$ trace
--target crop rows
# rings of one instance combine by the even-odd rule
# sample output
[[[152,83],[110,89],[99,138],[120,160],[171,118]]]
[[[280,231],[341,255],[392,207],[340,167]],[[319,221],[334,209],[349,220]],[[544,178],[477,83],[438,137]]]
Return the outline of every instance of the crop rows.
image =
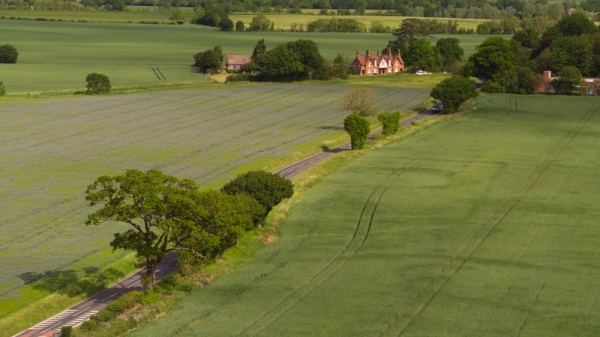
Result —
[[[196,180],[200,185],[216,187],[250,167],[259,167],[293,152],[297,146],[335,132],[339,132],[344,114],[337,109],[339,97],[349,88],[341,86],[279,85],[258,85],[190,91],[178,91],[37,101],[2,106],[3,124],[0,128],[0,153],[2,157],[0,189],[0,208],[4,210],[0,216],[0,248],[2,272],[0,276],[0,316],[14,309],[20,300],[19,290],[24,284],[57,270],[81,272],[91,267],[97,267],[121,254],[111,255],[108,245],[113,233],[122,227],[111,225],[88,229],[82,224],[90,210],[86,205],[83,193],[87,185],[100,175],[121,173],[130,168],[142,169],[159,168],[168,174]],[[375,90],[382,99],[379,108],[401,110],[417,104],[427,97],[428,89],[381,89]]]
[[[131,335],[136,336],[424,336],[503,336],[510,335],[533,336],[595,335],[600,321],[598,298],[600,291],[600,257],[595,253],[600,240],[597,218],[600,155],[598,135],[600,131],[599,99],[583,97],[520,97],[497,95],[478,98],[476,110],[461,119],[438,125],[351,163],[317,184],[292,211],[281,231],[283,237],[259,251],[251,262],[182,301],[172,313]]]

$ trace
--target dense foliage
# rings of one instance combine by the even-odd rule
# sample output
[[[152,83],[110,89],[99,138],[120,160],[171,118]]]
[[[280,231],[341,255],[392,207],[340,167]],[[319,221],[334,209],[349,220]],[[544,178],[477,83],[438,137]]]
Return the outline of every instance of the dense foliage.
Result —
[[[123,232],[114,234],[114,239],[110,244],[113,249],[122,249],[136,251],[138,259],[138,266],[147,268],[143,279],[144,290],[152,290],[155,270],[169,251],[176,250],[180,252],[179,263],[206,261],[218,256],[223,250],[235,244],[244,231],[253,228],[264,214],[264,208],[254,199],[242,196],[231,196],[215,191],[200,192],[194,182],[186,179],[182,180],[164,174],[155,168],[145,173],[138,170],[127,170],[123,175],[99,177],[93,184],[89,185],[85,193],[90,206],[96,207],[96,211],[88,216],[86,225],[98,225],[113,221],[127,224],[130,228]]]
[[[464,101],[477,96],[477,92],[474,83],[468,79],[460,75],[456,75],[446,79],[436,85],[431,92],[431,96],[442,101],[444,108],[444,113],[454,113]]]
[[[224,57],[221,46],[217,44],[213,49],[209,49],[203,52],[198,53],[193,56],[195,62],[192,66],[196,68],[199,72],[206,73],[217,73],[221,70]]]
[[[97,73],[89,73],[86,78],[87,85],[86,86],[87,89],[86,94],[102,94],[109,93],[111,88],[111,84],[109,78],[105,75]]]
[[[370,130],[370,125],[368,121],[363,117],[357,114],[350,114],[345,118],[344,123],[344,130],[347,131],[351,139],[351,146],[353,150],[357,150],[363,148],[367,140],[368,135]]]
[[[6,89],[2,81],[0,81],[0,97],[5,95],[6,91]]]
[[[382,133],[384,136],[388,136],[397,132],[399,128],[400,119],[401,117],[399,112],[392,113],[388,112],[386,113],[381,113],[377,115],[378,120],[382,123],[383,126]]]
[[[225,185],[221,190],[224,193],[231,195],[247,195],[257,200],[265,209],[267,213],[269,212],[284,199],[292,197],[294,192],[292,183],[287,179],[277,174],[261,171],[251,171],[240,175]]]
[[[18,52],[15,47],[11,46],[13,45],[6,45],[0,46],[0,63],[16,63],[18,58]]]
[[[308,23],[306,31],[309,32],[338,32],[357,33],[365,31],[365,27],[362,23],[355,19],[333,18],[331,19],[320,19]]]

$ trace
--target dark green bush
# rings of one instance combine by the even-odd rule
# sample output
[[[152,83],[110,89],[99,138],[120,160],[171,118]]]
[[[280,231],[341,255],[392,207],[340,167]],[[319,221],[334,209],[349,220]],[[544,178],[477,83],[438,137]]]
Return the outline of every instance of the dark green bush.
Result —
[[[5,86],[4,86],[2,81],[0,81],[0,97],[5,95],[6,91]]]
[[[111,86],[109,78],[105,75],[97,73],[91,73],[86,76],[87,88],[86,94],[104,94],[110,92]]]
[[[180,283],[176,285],[176,289],[180,291],[188,293],[193,291],[195,289],[195,285],[191,282],[187,282],[183,283]]]
[[[151,293],[147,293],[141,300],[141,304],[144,305],[146,305],[151,304],[160,300],[160,296],[156,293],[152,292]]]
[[[482,84],[481,89],[482,92],[491,93],[503,93],[505,92],[501,85],[497,83],[490,81],[486,81]]]
[[[267,213],[271,211],[273,207],[280,203],[283,199],[290,198],[294,192],[292,183],[287,179],[279,175],[263,171],[251,171],[240,175],[225,185],[221,190],[224,193],[231,195],[242,194],[246,194],[257,200],[265,209]]]
[[[115,316],[115,317],[124,312],[129,308],[128,303],[120,298],[120,299],[117,300],[110,303],[103,309],[109,312]]]
[[[111,319],[114,319],[118,315],[113,312],[105,310],[102,310],[95,315],[91,317],[91,319],[96,321],[97,322],[105,322]]]
[[[400,113],[397,112],[393,113],[381,113],[377,116],[379,121],[383,124],[383,129],[382,133],[384,136],[388,136],[391,134],[395,134],[399,128],[400,117]]]
[[[96,329],[98,321],[91,319],[87,321],[84,321],[80,327],[81,330],[88,331],[92,331]]]
[[[360,115],[356,114],[350,114],[344,121],[344,129],[347,131],[351,138],[351,145],[353,150],[362,149],[366,141],[370,130],[370,126],[368,121]]]
[[[61,332],[60,336],[63,337],[71,337],[72,335],[73,330],[72,326],[64,326],[61,328]]]
[[[6,45],[0,46],[0,63],[16,63],[18,58],[18,54],[19,54],[16,49],[11,45]]]

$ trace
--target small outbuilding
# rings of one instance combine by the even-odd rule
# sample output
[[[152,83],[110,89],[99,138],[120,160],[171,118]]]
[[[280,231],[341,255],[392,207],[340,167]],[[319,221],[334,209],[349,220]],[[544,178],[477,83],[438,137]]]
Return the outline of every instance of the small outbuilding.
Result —
[[[226,60],[226,69],[229,70],[239,70],[245,64],[251,63],[251,56],[249,55],[227,55]]]

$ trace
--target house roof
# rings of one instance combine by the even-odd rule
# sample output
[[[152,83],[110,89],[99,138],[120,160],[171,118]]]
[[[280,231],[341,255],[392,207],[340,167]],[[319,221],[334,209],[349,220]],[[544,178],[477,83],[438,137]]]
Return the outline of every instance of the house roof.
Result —
[[[251,56],[249,55],[227,55],[226,62],[226,64],[237,64],[241,65],[251,63]]]

